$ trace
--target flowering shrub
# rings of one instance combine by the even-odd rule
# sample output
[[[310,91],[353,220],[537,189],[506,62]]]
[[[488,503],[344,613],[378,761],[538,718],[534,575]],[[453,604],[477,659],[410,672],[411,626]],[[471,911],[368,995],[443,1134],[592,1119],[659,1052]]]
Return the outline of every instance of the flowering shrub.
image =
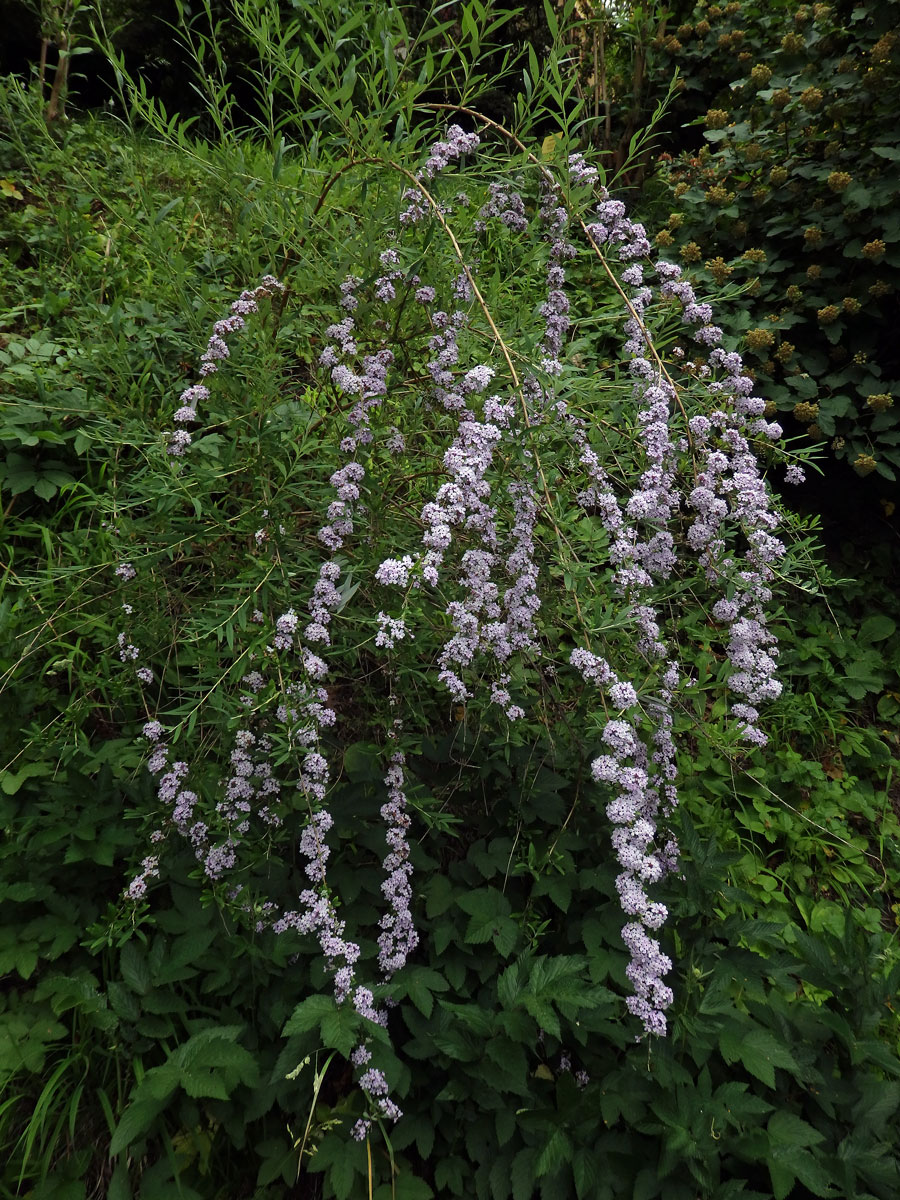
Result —
[[[884,795],[885,746],[830,701],[847,775],[839,782],[790,747],[809,708],[788,694],[754,717],[777,688],[765,588],[793,573],[760,478],[789,469],[733,358],[721,356],[706,300],[646,254],[645,237],[578,158],[536,162],[490,124],[465,115],[432,155],[373,147],[337,162],[274,163],[248,146],[164,159],[163,187],[194,195],[195,171],[218,171],[204,218],[145,192],[146,146],[110,227],[136,231],[78,262],[79,321],[57,313],[55,334],[75,359],[50,362],[34,388],[65,379],[68,409],[36,428],[59,437],[73,481],[51,512],[41,491],[17,493],[3,642],[4,813],[2,961],[11,974],[0,1017],[13,1091],[0,1116],[6,1185],[112,1195],[234,1195],[544,1197],[787,1195],[790,1190],[896,1195],[895,957],[889,932],[892,824]],[[63,265],[102,215],[71,180],[70,142],[30,186],[46,188],[41,256],[14,278],[28,312],[30,270]],[[824,664],[807,686],[821,697],[893,689],[891,621],[878,618],[832,677]],[[828,653],[828,622],[816,641],[774,621],[788,663]],[[103,181],[119,159],[97,133],[90,170]],[[163,293],[157,264],[180,253],[191,268]],[[52,517],[47,561],[27,562]]]
[[[722,333],[675,263],[654,260],[644,229],[598,183],[598,172],[577,153],[557,172],[530,157],[510,172],[495,145],[481,161],[481,136],[453,124],[417,171],[384,163],[404,185],[395,224],[340,286],[340,318],[327,326],[316,361],[319,383],[306,402],[336,458],[316,521],[322,561],[306,594],[292,581],[290,531],[269,508],[253,540],[266,590],[258,583],[242,691],[235,699],[226,776],[214,790],[204,760],[175,759],[167,721],[156,717],[143,726],[158,795],[152,845],[127,893],[139,902],[160,873],[162,845],[173,838],[187,842],[205,878],[248,929],[279,938],[316,937],[339,1007],[352,1009],[360,1041],[351,1055],[367,1105],[352,1134],[364,1139],[373,1121],[402,1115],[368,1046],[387,1026],[393,979],[419,943],[410,906],[416,892],[408,838],[437,820],[426,810],[417,831],[409,811],[407,778],[426,733],[443,725],[448,705],[456,705],[456,720],[520,745],[562,742],[590,779],[572,809],[602,805],[611,824],[630,991],[625,1000],[641,1034],[665,1035],[671,962],[658,940],[668,909],[650,893],[679,863],[670,821],[678,800],[674,714],[695,681],[683,660],[677,596],[687,588],[706,611],[725,658],[734,744],[766,745],[757,705],[778,697],[775,639],[766,624],[776,566],[785,556],[756,451],[776,456],[781,427],[767,421],[738,355],[719,349]],[[358,933],[349,931],[327,871],[334,819],[327,800],[350,724],[362,730],[384,757],[385,876],[377,962],[366,967]],[[232,355],[230,343],[263,302],[290,303],[284,284],[268,276],[216,322],[200,361],[199,376],[180,396],[157,462],[186,498],[218,376]],[[529,321],[512,339],[480,288],[494,261]],[[260,867],[276,850],[291,856],[296,844],[302,869],[299,899],[266,886]],[[578,314],[569,276],[597,272],[613,327],[592,331],[597,312]],[[147,689],[156,677],[124,630],[118,655]],[[625,342],[598,395],[595,341],[617,345],[619,321]],[[128,591],[137,576],[134,547],[112,570]],[[367,691],[347,707],[339,693],[356,676],[366,675]],[[571,336],[580,321],[587,348],[575,360]],[[790,460],[784,476],[796,483],[803,470]],[[403,694],[418,679],[414,705]]]

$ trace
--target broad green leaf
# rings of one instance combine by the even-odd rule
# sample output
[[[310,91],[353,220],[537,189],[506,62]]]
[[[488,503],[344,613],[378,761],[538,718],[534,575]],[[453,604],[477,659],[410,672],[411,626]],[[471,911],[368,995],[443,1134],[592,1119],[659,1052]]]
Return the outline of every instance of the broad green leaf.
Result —
[[[120,958],[120,970],[124,981],[132,990],[140,996],[144,996],[149,992],[151,983],[151,974],[145,949],[138,942],[130,941],[123,946]]]
[[[769,1135],[773,1142],[782,1143],[788,1146],[806,1147],[818,1144],[825,1140],[824,1136],[805,1121],[796,1115],[785,1110],[775,1111],[770,1118],[767,1127]]]
[[[109,1156],[113,1157],[132,1146],[136,1141],[149,1131],[157,1117],[166,1106],[166,1100],[149,1098],[131,1103],[121,1117],[109,1145]]]
[[[282,1032],[286,1036],[308,1032],[313,1029],[317,1029],[325,1016],[334,1013],[336,1006],[334,1001],[330,996],[315,994],[300,1003],[286,1023]]]

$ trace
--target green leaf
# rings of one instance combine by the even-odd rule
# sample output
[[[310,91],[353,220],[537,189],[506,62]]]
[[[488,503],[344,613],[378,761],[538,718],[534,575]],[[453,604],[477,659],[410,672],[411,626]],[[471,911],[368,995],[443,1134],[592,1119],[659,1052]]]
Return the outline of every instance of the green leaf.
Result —
[[[375,1200],[432,1200],[434,1193],[430,1186],[423,1180],[409,1174],[408,1170],[401,1173],[395,1180],[393,1185],[383,1184],[375,1191]]]
[[[884,1132],[888,1121],[900,1106],[900,1085],[896,1082],[880,1080],[871,1076],[862,1078],[860,1084],[861,1098],[852,1111],[856,1130],[873,1130],[880,1134]]]
[[[54,772],[52,765],[45,762],[29,763],[16,772],[8,770],[0,771],[0,788],[7,795],[15,795],[25,781],[30,778],[50,775]]]
[[[138,942],[130,941],[123,946],[120,958],[120,969],[123,980],[131,990],[141,996],[145,995],[149,992],[151,984],[151,975],[145,949]]]
[[[526,1147],[518,1152],[513,1161],[510,1173],[513,1200],[532,1200],[534,1188],[535,1175],[534,1166],[537,1155],[536,1149]]]
[[[511,905],[505,896],[495,888],[489,887],[476,890],[457,899],[458,906],[471,915],[464,938],[466,944],[481,944],[489,941],[497,935],[504,937],[501,918],[507,918],[511,910]],[[507,931],[505,940],[509,940]]]
[[[350,1200],[353,1190],[353,1185],[356,1178],[356,1172],[352,1162],[347,1155],[342,1155],[329,1169],[329,1180],[337,1200]]]
[[[506,958],[513,950],[519,939],[520,928],[515,921],[507,917],[502,917],[498,920],[492,936],[493,943],[501,957]]]
[[[758,1027],[746,1031],[742,1027],[731,1025],[722,1031],[719,1037],[719,1047],[727,1062],[741,1061],[745,1069],[771,1088],[775,1086],[774,1067],[797,1071],[797,1064],[787,1047],[777,1041],[771,1033]]]
[[[106,1193],[106,1200],[132,1200],[133,1194],[127,1164],[121,1160],[115,1167],[108,1183]]]
[[[772,1159],[767,1160],[772,1185],[774,1200],[785,1200],[794,1187],[796,1176],[789,1164]]]
[[[516,1007],[521,992],[520,975],[520,965],[518,961],[510,965],[503,973],[498,981],[497,988],[498,998],[502,1006],[507,1009],[512,1009]]]
[[[552,1133],[539,1154],[535,1167],[535,1176],[539,1178],[546,1174],[554,1174],[562,1165],[571,1161],[573,1148],[570,1138],[563,1129],[557,1127]]]
[[[825,1137],[805,1121],[791,1112],[783,1110],[775,1112],[770,1118],[767,1127],[767,1131],[773,1142],[782,1143],[788,1146],[806,1147],[818,1144],[825,1140]]]
[[[166,1106],[166,1100],[148,1098],[131,1103],[123,1114],[112,1137],[109,1148],[109,1156],[113,1157],[130,1147],[143,1135],[149,1131],[157,1117]]]
[[[320,1028],[324,1045],[330,1048],[337,1049],[345,1058],[349,1058],[350,1054],[359,1041],[359,1032],[362,1019],[349,1005],[343,1005],[328,1014],[322,1019]]]
[[[588,1148],[581,1146],[576,1151],[572,1161],[572,1165],[576,1191],[579,1200],[593,1196],[600,1181],[600,1170],[596,1155]]]
[[[860,627],[858,636],[860,641],[870,643],[884,640],[892,636],[897,628],[896,622],[885,614],[876,614],[865,619]]]
[[[380,782],[384,774],[384,770],[381,764],[381,752],[377,746],[367,743],[353,743],[344,751],[343,768],[345,773],[350,780],[355,783]]]
[[[430,1017],[434,1007],[434,998],[432,993],[422,980],[414,977],[407,983],[407,996],[425,1017]]]
[[[316,993],[300,1003],[286,1023],[282,1031],[284,1036],[303,1033],[319,1028],[323,1018],[335,1012],[336,1007],[335,1002],[331,997]]]

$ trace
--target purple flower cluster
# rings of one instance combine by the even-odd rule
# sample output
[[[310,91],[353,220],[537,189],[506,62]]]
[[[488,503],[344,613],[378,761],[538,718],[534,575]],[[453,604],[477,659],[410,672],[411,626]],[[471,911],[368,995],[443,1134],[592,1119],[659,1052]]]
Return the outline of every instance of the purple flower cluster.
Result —
[[[701,463],[687,500],[695,515],[687,534],[688,543],[698,552],[710,583],[717,583],[726,594],[712,606],[715,619],[728,627],[727,653],[733,668],[728,683],[736,698],[731,710],[743,739],[762,747],[768,739],[758,725],[758,703],[775,699],[782,690],[776,676],[778,650],[775,637],[767,627],[765,611],[770,601],[774,568],[786,551],[783,542],[775,536],[779,519],[769,506],[769,495],[749,440],[752,435],[774,442],[783,434],[780,425],[763,419],[764,401],[752,395],[754,382],[743,371],[741,355],[714,347],[709,356],[709,369],[703,375],[705,388],[715,406],[708,416],[697,415],[688,422],[695,452]],[[708,320],[707,305],[698,305],[691,285],[680,277],[680,267],[662,261],[656,265],[663,294],[674,296],[684,307],[684,321]],[[740,529],[748,547],[739,558],[729,548],[728,532]],[[802,482],[802,472],[796,467],[791,477]]]
[[[605,752],[595,759],[591,768],[594,781],[614,788],[614,797],[605,810],[613,827],[612,844],[622,869],[615,882],[622,910],[632,921],[623,928],[623,938],[632,957],[625,971],[635,991],[627,1000],[628,1009],[641,1020],[646,1033],[664,1035],[666,1031],[665,1009],[672,1003],[672,991],[661,979],[671,969],[671,961],[661,952],[659,943],[645,932],[659,929],[668,915],[665,906],[650,899],[646,886],[658,882],[666,872],[674,847],[669,841],[662,856],[654,852],[660,803],[660,770],[669,767],[664,748],[658,747],[652,761],[639,734],[634,687],[621,682],[605,660],[582,648],[573,651],[569,660],[585,680],[604,690],[622,708],[628,708],[628,717],[608,720],[601,734]]]
[[[141,652],[139,646],[131,641],[129,633],[124,630],[120,630],[116,638],[119,660],[125,664],[135,664],[140,657]],[[137,572],[131,562],[122,562],[114,570],[115,576],[124,584],[129,583],[137,577]],[[152,668],[142,665],[134,668],[134,676],[141,685],[148,686],[153,683],[155,678]],[[133,614],[133,606],[127,602],[123,602],[121,606],[125,617],[129,619]]]
[[[410,824],[404,787],[405,756],[399,749],[391,756],[391,764],[384,781],[388,791],[388,801],[381,809],[381,815],[387,827],[385,837],[390,850],[383,863],[386,878],[382,885],[382,890],[390,910],[382,916],[379,923],[382,932],[378,940],[379,951],[378,962],[383,976],[387,980],[405,965],[408,957],[418,944],[418,935],[415,930],[410,909],[412,894],[410,879],[412,872],[407,841],[407,834]]]
[[[230,315],[216,322],[206,348],[202,354],[199,375],[205,379],[219,370],[219,364],[229,357],[230,351],[226,339],[244,327],[245,317],[258,311],[259,300],[284,291],[284,285],[271,275],[265,275],[256,289],[244,291],[231,305]],[[206,384],[194,384],[181,393],[179,406],[173,417],[174,422],[180,426],[197,422],[197,406],[209,398],[210,392]],[[168,454],[174,457],[184,457],[192,442],[191,434],[183,427],[168,433]]]
[[[522,233],[527,232],[529,225],[522,196],[516,188],[507,181],[496,181],[489,184],[489,200],[480,208],[479,217],[473,227],[480,232],[486,230],[489,220],[496,219],[512,231]]]

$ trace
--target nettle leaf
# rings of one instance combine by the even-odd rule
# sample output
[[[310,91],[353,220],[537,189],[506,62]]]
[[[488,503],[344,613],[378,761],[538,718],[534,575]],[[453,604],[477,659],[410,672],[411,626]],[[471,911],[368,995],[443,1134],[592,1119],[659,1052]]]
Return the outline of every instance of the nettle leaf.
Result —
[[[466,944],[482,944],[492,940],[495,936],[500,935],[504,927],[510,923],[506,920],[511,912],[510,902],[498,889],[491,887],[479,889],[457,898],[457,905],[465,912],[471,914],[464,937]]]
[[[446,875],[435,873],[428,880],[424,888],[424,893],[426,900],[426,916],[430,919],[443,914],[451,905],[453,901],[453,887]]]
[[[124,981],[137,995],[144,996],[149,992],[151,985],[151,975],[150,968],[144,948],[134,941],[126,943],[123,947],[120,958],[120,970]]]
[[[258,1082],[258,1066],[251,1052],[234,1042],[243,1029],[239,1026],[220,1026],[207,1029],[191,1037],[173,1053],[167,1063],[148,1072],[137,1090],[137,1095],[167,1096],[180,1085],[188,1095],[196,1098],[203,1097],[225,1100],[240,1082],[252,1086]]]
[[[572,1167],[576,1190],[579,1200],[594,1195],[601,1178],[596,1154],[582,1145],[575,1151],[572,1161]]]
[[[150,1099],[156,1101],[164,1101],[176,1091],[182,1081],[182,1069],[179,1064],[170,1060],[166,1063],[148,1070],[144,1077],[135,1089],[134,1098],[139,1101]]]
[[[336,1200],[349,1200],[352,1195],[357,1174],[353,1164],[347,1155],[343,1155],[329,1167],[328,1178]]]
[[[745,1118],[756,1117],[772,1111],[773,1106],[760,1097],[748,1092],[748,1084],[735,1081],[730,1081],[719,1086],[714,1093],[713,1101],[731,1124],[739,1125]]]
[[[771,1180],[774,1200],[784,1200],[793,1189],[796,1181],[796,1176],[789,1163],[783,1163],[771,1158],[767,1160]]]
[[[430,968],[415,967],[405,976],[404,980],[406,995],[425,1017],[430,1017],[434,1007],[434,1000],[433,991],[443,992],[449,990],[449,985],[446,979],[438,972]]]
[[[453,1154],[438,1160],[435,1169],[435,1181],[438,1188],[455,1196],[463,1196],[464,1184],[464,1175],[467,1165],[463,1159]]]
[[[535,1164],[537,1157],[537,1152],[534,1148],[526,1147],[518,1152],[513,1160],[510,1172],[513,1200],[532,1200],[535,1177]]]
[[[857,1129],[870,1129],[880,1133],[884,1131],[888,1121],[900,1106],[900,1083],[876,1079],[872,1076],[863,1078],[860,1084],[861,1098],[854,1107],[853,1114]]]
[[[731,1063],[740,1061],[747,1070],[770,1088],[775,1088],[775,1066],[795,1072],[799,1070],[798,1065],[789,1050],[769,1032],[758,1027],[747,1030],[741,1026],[733,1025],[723,1030],[719,1037],[719,1047],[726,1061]]]
[[[329,995],[315,994],[300,1003],[286,1023],[282,1031],[284,1036],[304,1033],[318,1028],[323,1018],[335,1011],[336,1005],[334,1001]]]
[[[509,1176],[512,1159],[512,1155],[498,1155],[492,1164],[489,1174],[489,1182],[492,1200],[507,1200],[509,1193]]]
[[[782,1143],[789,1146],[797,1146],[806,1147],[818,1144],[825,1140],[824,1136],[801,1118],[787,1111],[778,1111],[773,1114],[768,1123],[767,1130],[773,1143]]]
[[[833,1172],[825,1161],[816,1157],[806,1149],[795,1146],[791,1148],[775,1146],[767,1160],[776,1196],[780,1198],[786,1197],[793,1185],[793,1181],[797,1179],[816,1196],[824,1198],[833,1197],[837,1198],[839,1194],[834,1187]]]
[[[360,1027],[363,1020],[350,1004],[340,1006],[323,1017],[320,1027],[323,1042],[325,1046],[335,1049],[347,1059],[360,1039]]]
[[[544,1175],[556,1173],[562,1165],[571,1161],[573,1149],[571,1140],[564,1130],[556,1127],[551,1134],[538,1156],[535,1166],[535,1176],[539,1178]]]
[[[123,1114],[113,1134],[109,1147],[109,1156],[113,1157],[129,1148],[151,1129],[156,1119],[166,1106],[166,1100],[146,1098],[130,1104]]]
[[[498,980],[497,989],[499,999],[504,1008],[513,1009],[517,1004],[521,993],[520,972],[520,965],[518,961],[506,968]]]
[[[515,920],[506,917],[502,917],[497,920],[492,937],[493,944],[501,957],[506,958],[513,950],[519,940],[520,930]]]
[[[427,1182],[404,1171],[397,1176],[391,1184],[383,1184],[374,1192],[374,1200],[432,1200],[434,1192]]]
[[[511,1108],[499,1108],[495,1114],[495,1121],[497,1140],[500,1146],[504,1145],[511,1139],[516,1127],[516,1117]]]

